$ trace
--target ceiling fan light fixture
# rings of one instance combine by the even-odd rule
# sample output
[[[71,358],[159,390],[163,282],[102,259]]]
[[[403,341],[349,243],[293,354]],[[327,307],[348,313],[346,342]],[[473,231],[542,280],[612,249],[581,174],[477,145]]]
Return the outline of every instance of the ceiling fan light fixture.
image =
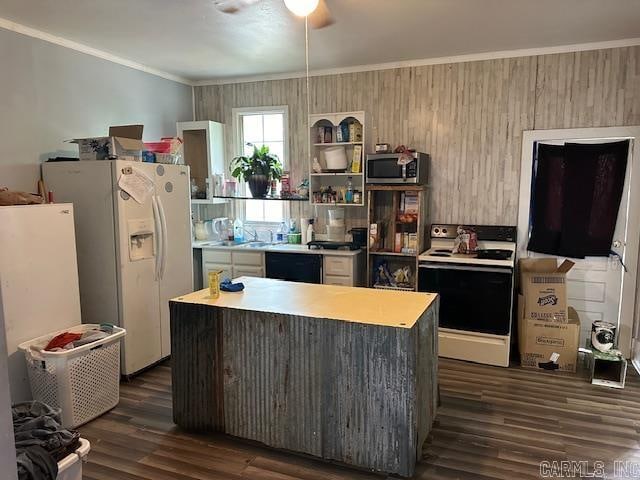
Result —
[[[312,13],[318,6],[319,0],[284,0],[285,5],[290,11],[296,15],[301,17],[305,17]]]

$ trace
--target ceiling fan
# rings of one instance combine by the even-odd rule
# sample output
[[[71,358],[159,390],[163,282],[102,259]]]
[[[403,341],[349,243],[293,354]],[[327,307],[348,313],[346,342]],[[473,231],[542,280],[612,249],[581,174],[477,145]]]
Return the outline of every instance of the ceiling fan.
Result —
[[[325,0],[284,0],[285,6],[295,15],[308,18],[309,23],[313,28],[318,29],[328,26],[334,23],[332,16]],[[231,14],[236,13],[244,8],[257,3],[262,0],[213,0],[217,8],[222,12]]]

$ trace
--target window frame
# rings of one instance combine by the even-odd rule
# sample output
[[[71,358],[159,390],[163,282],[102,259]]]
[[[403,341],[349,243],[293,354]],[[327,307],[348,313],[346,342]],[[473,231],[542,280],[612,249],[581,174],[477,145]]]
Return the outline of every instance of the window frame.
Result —
[[[244,147],[242,123],[242,117],[248,115],[266,115],[279,113],[283,115],[283,145],[284,159],[280,159],[284,169],[290,171],[289,158],[289,110],[288,105],[279,105],[275,106],[237,107],[232,109],[232,115],[233,119],[232,123],[234,148],[235,156],[244,154]],[[249,226],[272,228],[280,225],[280,222],[258,221],[246,221],[246,202],[241,202],[236,208],[236,214],[241,216],[245,224]],[[289,203],[284,201],[281,203],[283,220],[286,221],[290,218],[290,208]],[[263,200],[263,202],[276,202],[278,201]],[[248,189],[247,185],[242,187]]]

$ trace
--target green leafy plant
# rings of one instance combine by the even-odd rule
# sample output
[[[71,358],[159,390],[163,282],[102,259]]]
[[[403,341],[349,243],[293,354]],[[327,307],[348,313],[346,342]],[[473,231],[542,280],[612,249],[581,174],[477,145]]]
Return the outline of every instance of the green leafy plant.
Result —
[[[252,144],[246,144],[254,147],[254,150],[251,156],[238,156],[233,159],[230,166],[231,175],[235,178],[243,180],[247,182],[254,176],[259,175],[265,175],[271,180],[280,180],[283,173],[283,168],[278,156],[269,152],[269,147],[265,145],[259,148]]]

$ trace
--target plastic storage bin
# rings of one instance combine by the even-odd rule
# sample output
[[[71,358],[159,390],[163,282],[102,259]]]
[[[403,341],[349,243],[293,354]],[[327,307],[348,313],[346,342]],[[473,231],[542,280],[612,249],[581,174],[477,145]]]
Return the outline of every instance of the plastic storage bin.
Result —
[[[27,369],[34,399],[61,409],[62,413],[62,425],[66,428],[74,428],[95,418],[116,406],[119,400],[120,360],[120,340],[126,333],[124,329],[115,327],[112,334],[105,338],[73,349],[55,352],[42,351],[51,338],[66,331],[81,333],[100,326],[92,324],[84,324],[63,330],[20,344],[18,348],[24,352],[27,365]]]
[[[58,474],[55,480],[82,480],[82,474],[83,462],[85,462],[90,449],[90,444],[88,440],[80,438],[80,446],[75,452],[67,456],[58,462]]]

